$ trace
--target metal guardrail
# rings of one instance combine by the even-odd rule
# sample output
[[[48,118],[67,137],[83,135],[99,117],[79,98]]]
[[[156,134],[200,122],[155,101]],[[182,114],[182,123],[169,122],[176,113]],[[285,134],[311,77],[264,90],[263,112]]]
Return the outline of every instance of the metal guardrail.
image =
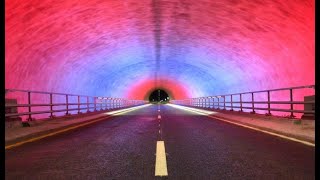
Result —
[[[85,112],[92,112],[89,110],[93,109],[93,111],[98,111],[114,109],[118,108],[122,108],[146,104],[147,102],[143,100],[133,100],[120,98],[102,97],[90,96],[70,94],[49,92],[33,91],[14,89],[5,89],[5,94],[16,92],[25,93],[27,101],[27,104],[5,104],[5,108],[20,107],[27,107],[29,111],[25,112],[9,113],[5,112],[5,117],[17,117],[28,115],[27,121],[33,120],[32,115],[39,114],[45,114],[50,113],[50,119],[55,117],[54,112],[66,112],[65,115],[70,115],[70,111],[78,111],[79,115],[81,110],[88,110]],[[33,104],[32,101],[33,94],[37,94],[48,95],[49,99],[49,103]],[[64,96],[65,103],[53,103],[54,99],[54,95]],[[33,111],[31,107],[48,107],[49,110],[41,111]],[[65,106],[65,109],[53,110],[53,107],[57,106]],[[70,102],[70,97],[77,97],[76,102]],[[81,98],[85,98],[87,102],[81,102]],[[70,106],[77,106],[77,108],[70,108]],[[89,103],[91,99],[93,102]],[[100,110],[96,109],[100,107]]]
[[[240,93],[212,96],[193,98],[186,99],[180,100],[171,100],[172,103],[182,105],[197,107],[207,108],[211,108],[216,109],[214,108],[226,110],[226,108],[232,108],[229,110],[233,111],[234,108],[239,108],[241,112],[245,109],[252,109],[251,113],[255,113],[255,110],[263,110],[267,111],[266,115],[271,115],[271,111],[290,112],[290,118],[293,118],[295,113],[315,114],[314,110],[309,111],[293,109],[295,104],[315,104],[315,101],[306,101],[308,102],[300,101],[293,101],[293,90],[309,88],[315,89],[315,85],[309,85],[307,86],[302,86],[285,88],[265,90]],[[275,92],[278,91],[288,91],[289,95],[289,101],[271,101],[271,92]],[[255,95],[259,93],[265,93],[267,97],[267,101],[255,101]],[[290,104],[290,109],[285,109],[271,108],[271,104]],[[251,94],[251,101],[242,101],[243,95],[246,94]],[[267,108],[255,107],[256,104],[264,104],[268,106]],[[240,101],[232,101],[235,96],[239,97]],[[251,107],[244,107],[243,104],[251,104]],[[226,97],[230,97],[230,101],[226,101]],[[240,106],[234,106],[234,104],[240,104]]]

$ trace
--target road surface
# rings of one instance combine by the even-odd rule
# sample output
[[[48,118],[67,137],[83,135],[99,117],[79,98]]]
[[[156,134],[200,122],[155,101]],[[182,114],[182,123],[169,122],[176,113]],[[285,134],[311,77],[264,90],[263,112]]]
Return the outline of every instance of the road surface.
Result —
[[[68,132],[16,147],[5,151],[5,175],[6,179],[102,179],[235,179],[268,179],[305,179],[315,179],[315,148],[306,145],[230,124],[201,115],[171,107],[167,105],[151,105],[151,106],[110,118],[100,122]],[[167,176],[155,176],[156,150],[157,141],[163,141],[165,145]]]

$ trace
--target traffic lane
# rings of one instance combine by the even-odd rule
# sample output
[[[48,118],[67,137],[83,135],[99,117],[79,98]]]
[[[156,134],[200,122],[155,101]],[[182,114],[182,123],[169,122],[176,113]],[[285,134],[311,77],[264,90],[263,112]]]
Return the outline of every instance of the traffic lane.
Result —
[[[5,158],[5,173],[6,179],[37,179],[41,178],[52,179],[86,179],[95,178],[99,179],[112,178],[124,178],[143,177],[150,178],[154,177],[155,146],[157,139],[157,130],[158,126],[155,115],[157,110],[157,106],[150,106],[145,108],[131,112],[102,121],[90,126],[81,128],[75,130],[21,146],[6,151]]]
[[[181,179],[185,178],[194,179],[289,179],[315,179],[315,152],[313,147],[308,146],[296,142],[290,141],[252,130],[230,124],[204,116],[177,109],[167,106],[162,106],[162,128],[167,154],[168,152],[167,160],[169,177],[173,179]]]

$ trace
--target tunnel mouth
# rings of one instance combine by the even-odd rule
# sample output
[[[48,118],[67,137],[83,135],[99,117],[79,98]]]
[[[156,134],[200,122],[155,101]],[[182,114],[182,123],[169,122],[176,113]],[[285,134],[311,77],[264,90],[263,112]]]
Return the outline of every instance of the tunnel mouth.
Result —
[[[160,103],[165,104],[169,102],[170,98],[168,94],[165,90],[161,89],[157,89],[153,91],[152,91],[149,97],[149,102],[155,104],[156,104]]]

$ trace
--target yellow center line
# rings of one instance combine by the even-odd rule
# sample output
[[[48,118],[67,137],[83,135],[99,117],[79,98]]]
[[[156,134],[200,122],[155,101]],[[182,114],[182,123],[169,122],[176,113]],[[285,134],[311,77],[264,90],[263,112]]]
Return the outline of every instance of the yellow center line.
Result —
[[[166,157],[164,141],[157,141],[156,150],[156,155],[155,172],[155,176],[168,176],[167,166]]]

